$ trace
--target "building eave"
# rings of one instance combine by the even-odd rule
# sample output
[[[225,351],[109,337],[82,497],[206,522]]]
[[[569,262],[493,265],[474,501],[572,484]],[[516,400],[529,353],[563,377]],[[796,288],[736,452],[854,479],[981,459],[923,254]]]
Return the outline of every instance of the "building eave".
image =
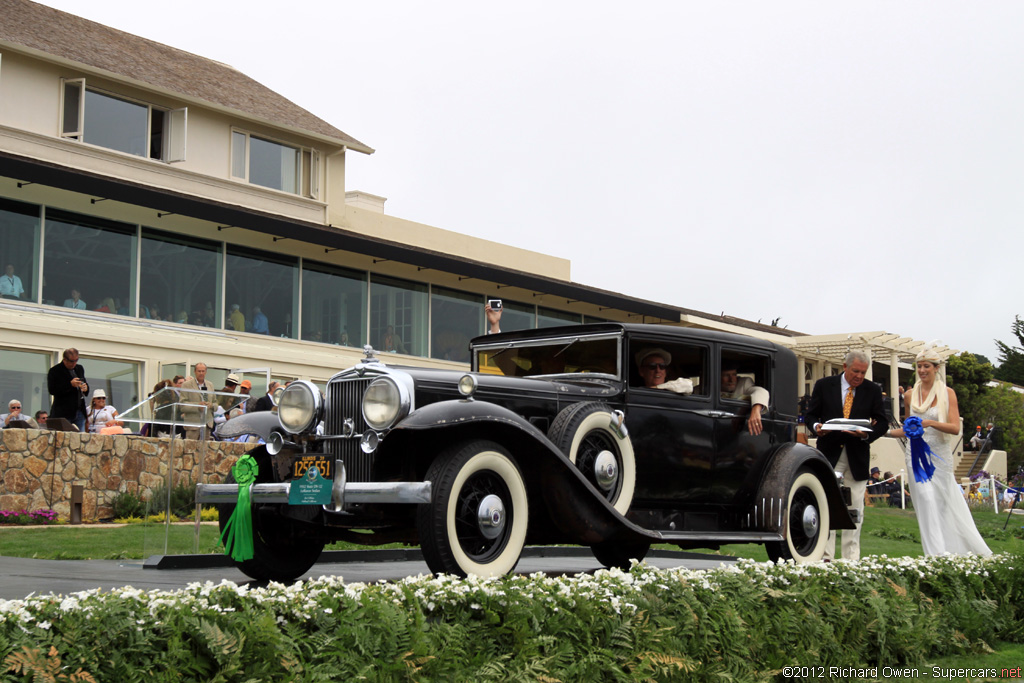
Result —
[[[7,177],[151,209],[157,213],[181,215],[224,226],[243,227],[247,230],[321,246],[329,250],[338,249],[450,273],[463,277],[550,294],[572,300],[652,318],[658,321],[679,322],[679,308],[627,296],[567,281],[546,277],[385,240],[378,239],[335,226],[301,221],[173,191],[100,175],[44,161],[0,151],[0,173]]]

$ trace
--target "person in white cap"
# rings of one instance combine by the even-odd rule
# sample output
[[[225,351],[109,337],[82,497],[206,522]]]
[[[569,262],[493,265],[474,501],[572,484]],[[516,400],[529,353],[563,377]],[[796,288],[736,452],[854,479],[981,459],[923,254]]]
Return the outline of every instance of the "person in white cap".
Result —
[[[655,347],[649,347],[643,349],[636,354],[635,358],[640,375],[644,382],[645,387],[666,390],[682,394],[691,394],[693,390],[693,382],[686,378],[679,378],[672,380],[667,380],[667,372],[672,360],[671,354],[663,349]]]
[[[113,406],[107,404],[107,397],[104,390],[100,389],[95,389],[92,395],[90,407],[88,409],[86,415],[86,424],[88,432],[93,433],[99,433],[105,427],[123,426],[123,422],[116,420],[118,412]]]
[[[236,394],[240,381],[239,375],[232,373],[227,376],[225,381],[225,385],[219,392]],[[222,396],[217,396],[217,405],[222,408],[222,412],[225,414],[233,408],[238,402],[238,398],[231,396]],[[224,420],[220,420],[222,423]]]
[[[5,428],[9,426],[12,421],[23,421],[29,424],[30,428],[39,429],[37,422],[30,416],[24,414],[22,410],[22,402],[17,399],[12,399],[8,405],[9,413],[0,416],[0,428]]]

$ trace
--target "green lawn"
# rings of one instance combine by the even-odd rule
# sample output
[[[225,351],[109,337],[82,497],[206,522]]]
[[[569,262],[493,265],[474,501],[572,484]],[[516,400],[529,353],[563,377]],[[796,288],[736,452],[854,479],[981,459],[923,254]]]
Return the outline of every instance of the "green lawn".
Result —
[[[221,552],[217,525],[202,524],[199,542],[196,550],[193,524],[171,525],[166,554],[164,550],[165,526],[158,523],[106,527],[61,525],[43,528],[37,527],[0,526],[0,555],[46,559],[143,559],[152,555]],[[862,555],[918,556],[922,554],[917,523],[913,511],[882,507],[868,507],[862,538]],[[994,552],[1011,551],[1024,552],[1024,515],[1013,515],[1006,531],[1001,530],[1007,514],[996,515],[990,508],[974,509],[975,522]],[[737,544],[725,546],[715,554],[730,555],[762,561],[768,558],[762,545]],[[348,543],[335,543],[329,549],[350,549],[363,547]],[[665,545],[660,547],[672,550],[675,546]],[[401,547],[398,543],[382,547]]]
[[[861,555],[886,555],[890,557],[909,556],[918,557],[923,555],[917,521],[913,511],[886,507],[868,507],[865,511],[865,520],[861,536]],[[990,507],[972,509],[975,522],[986,542],[994,552],[1024,552],[1024,515],[1012,515],[1004,532],[1002,527],[1007,520],[1007,513],[996,515]],[[729,555],[761,561],[769,559],[763,545],[736,544],[724,546],[714,554]],[[668,545],[659,547],[672,548]]]

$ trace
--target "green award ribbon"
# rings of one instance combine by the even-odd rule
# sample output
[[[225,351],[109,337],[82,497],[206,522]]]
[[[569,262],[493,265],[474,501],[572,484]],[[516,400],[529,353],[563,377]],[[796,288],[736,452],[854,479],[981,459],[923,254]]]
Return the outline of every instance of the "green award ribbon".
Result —
[[[224,546],[226,555],[239,562],[254,558],[253,532],[250,493],[250,485],[255,481],[258,470],[257,462],[250,455],[246,454],[239,459],[232,468],[232,473],[239,487],[237,503],[221,535],[221,541]]]

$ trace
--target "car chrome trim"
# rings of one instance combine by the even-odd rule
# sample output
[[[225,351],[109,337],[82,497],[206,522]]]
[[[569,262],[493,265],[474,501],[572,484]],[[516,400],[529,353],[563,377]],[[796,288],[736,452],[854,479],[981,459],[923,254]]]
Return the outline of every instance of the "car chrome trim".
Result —
[[[767,541],[779,541],[784,540],[780,533],[770,532],[747,532],[737,531],[733,532],[711,531],[657,531],[664,541],[719,541],[723,543],[740,542],[750,542],[759,543]]]
[[[423,482],[398,482],[348,483],[342,486],[342,498],[345,503],[429,503],[431,499],[431,481]],[[239,485],[235,484],[199,484],[196,488],[196,502],[214,504],[237,503]],[[290,490],[290,482],[253,484],[250,488],[250,496],[253,503],[288,503]],[[334,494],[332,487],[332,503]]]

